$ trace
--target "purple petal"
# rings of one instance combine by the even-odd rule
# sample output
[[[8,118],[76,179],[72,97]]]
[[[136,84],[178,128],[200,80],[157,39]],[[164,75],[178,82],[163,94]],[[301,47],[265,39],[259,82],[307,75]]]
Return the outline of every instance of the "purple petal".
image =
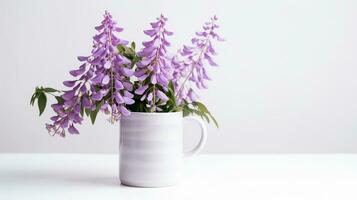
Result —
[[[145,47],[149,47],[154,45],[157,41],[155,38],[154,40],[143,42],[142,43]]]
[[[57,112],[61,110],[62,110],[63,106],[62,104],[52,104],[51,106],[54,111]]]
[[[69,106],[73,106],[76,102],[77,98],[74,97],[74,98],[67,100],[64,101],[64,105]]]
[[[73,120],[73,122],[78,123],[80,124],[83,120],[83,118],[77,113],[75,114],[71,117]]]
[[[188,55],[192,54],[193,53],[192,48],[189,47],[184,45],[182,51],[181,50],[181,55],[185,56]]]
[[[148,94],[147,99],[148,101],[152,101],[153,95],[153,93],[152,92]]]
[[[91,103],[87,96],[83,96],[82,99],[82,103],[83,107],[88,108],[92,107],[91,106]]]
[[[157,32],[157,30],[153,29],[149,29],[151,30],[144,30],[144,33],[147,35],[151,36],[151,37],[155,35]]]
[[[124,67],[122,69],[123,75],[130,77],[131,76],[134,74],[134,70],[133,72],[131,69]]]
[[[84,94],[85,93],[87,92],[87,88],[85,84],[83,84],[80,89],[80,92]]]
[[[54,127],[53,125],[49,124],[46,123],[45,125],[48,132],[51,133],[51,132]]]
[[[163,22],[167,21],[167,18],[163,16],[165,15],[161,14],[160,18],[156,18],[159,20]]]
[[[155,48],[151,50],[147,49],[143,49],[145,50],[138,52],[138,55],[142,57],[151,58],[153,58],[156,54],[157,50],[156,52],[156,48]]]
[[[145,92],[148,87],[148,85],[143,85],[145,86],[142,86],[135,90],[135,94],[141,95]]]
[[[152,59],[143,58],[140,62],[140,63],[142,66],[146,66],[149,65],[152,61]]]
[[[99,31],[103,29],[105,27],[102,25],[98,25],[100,26],[96,26],[95,29]]]
[[[133,89],[133,85],[129,82],[122,82],[125,89],[129,91],[132,91]]]
[[[139,77],[138,76],[138,80],[143,81],[149,76],[149,74],[145,74]]]
[[[223,41],[221,42],[225,41],[225,39],[217,35],[217,41]]]
[[[73,76],[76,77],[79,75],[83,74],[85,71],[85,69],[86,63],[82,64],[79,68],[80,69],[70,71],[69,73]]]
[[[92,111],[96,110],[96,105],[94,103],[90,109]]]
[[[208,62],[211,66],[218,66],[217,63],[216,64],[208,54],[204,54],[204,57]]]
[[[133,94],[127,91],[124,91],[124,96],[129,98],[133,98],[135,96]]]
[[[115,88],[118,90],[120,90],[124,88],[123,84],[121,83],[122,82],[116,79],[115,80]]]
[[[62,97],[64,100],[68,100],[72,99],[75,95],[76,90],[75,92],[75,90],[71,90],[66,92],[62,95]]]
[[[205,30],[209,30],[211,28],[208,26],[204,25],[202,28]]]
[[[76,81],[75,80],[73,81],[64,81],[63,84],[68,87],[73,87],[75,85]]]
[[[129,116],[130,114],[130,113],[124,106],[120,106],[120,112],[125,116]]]
[[[108,61],[102,66],[106,69],[109,69],[110,68],[112,63],[109,61]]]
[[[207,80],[211,80],[211,79],[207,73],[206,69],[204,67],[202,70],[202,74],[203,78]]]
[[[157,83],[156,76],[155,74],[152,74],[150,79],[152,84],[156,84]]]
[[[93,84],[98,84],[102,82],[104,74],[100,73],[101,74],[97,74],[97,76],[96,76],[92,79],[91,80]]]
[[[106,103],[102,105],[100,109],[100,110],[106,114],[109,114],[110,113],[109,109],[109,105],[110,104]]]
[[[124,103],[130,105],[136,102],[132,99],[124,96],[123,99],[124,97]]]
[[[101,33],[96,35],[92,38],[97,42],[102,42],[103,38],[106,39],[106,37],[105,32],[103,32]]]
[[[195,101],[198,97],[195,92],[191,89],[188,91],[187,97],[188,96],[191,101]]]
[[[93,59],[90,63],[94,65],[98,65],[102,63],[101,62],[103,58],[101,57],[97,57]]]
[[[144,95],[139,99],[142,101],[144,101],[146,97],[146,94]]]
[[[205,89],[209,88],[208,87],[206,83],[202,80],[201,82],[201,86]]]
[[[73,113],[79,113],[81,108],[80,104],[76,104],[76,106],[75,106],[73,111],[75,112]]]
[[[163,41],[162,41],[164,45],[168,47],[169,46],[171,45],[169,41],[168,43],[168,41],[164,39]]]
[[[155,64],[157,65],[153,65],[153,71],[157,74],[159,74],[161,71],[159,64]]]
[[[89,57],[83,56],[79,56],[76,58],[80,61],[86,61],[88,58]]]
[[[207,33],[205,32],[196,32],[195,34],[198,36],[207,36]]]
[[[102,78],[102,83],[103,85],[107,85],[109,83],[110,79],[108,75],[105,75],[103,79]]]
[[[167,86],[169,82],[167,78],[162,74],[161,74],[157,76],[157,80],[159,84],[160,82],[160,85]]]
[[[122,56],[118,54],[115,56],[115,61],[116,63],[114,64],[121,65],[130,64],[131,62],[130,60],[125,57]]]
[[[78,130],[73,126],[73,123],[68,129],[69,133],[74,134],[79,134]]]
[[[209,53],[210,51],[211,55],[216,55],[217,54],[215,50],[211,44],[207,46],[209,47],[207,49]]]
[[[69,120],[66,116],[66,119],[65,117],[61,123],[60,122],[60,127],[63,128],[67,128],[69,123]]]
[[[150,23],[150,24],[153,28],[157,28],[160,24],[162,22],[159,21],[157,22]]]
[[[134,75],[137,77],[139,77],[145,74],[146,73],[146,69],[142,69],[142,70],[135,71]]]
[[[157,51],[158,47],[152,46],[148,46],[150,47],[145,47],[142,51],[138,52],[138,55],[142,57],[150,58],[154,57]]]
[[[102,57],[105,52],[106,49],[102,47],[100,48],[98,48],[98,49],[94,51],[93,56],[96,57]]]
[[[94,94],[91,96],[91,100],[92,99],[96,101],[98,101],[102,99],[103,97],[102,93],[100,92],[98,92]]]
[[[115,95],[115,99],[118,104],[120,104],[124,103],[124,100],[122,96],[121,97],[121,93],[120,95],[118,91]]]
[[[124,29],[120,27],[116,27],[115,26],[114,31],[118,32],[122,32],[123,30]]]
[[[169,36],[173,35],[173,32],[172,32],[165,30],[164,33],[165,34]]]
[[[168,98],[162,91],[158,90],[157,89],[156,94],[161,100],[166,101],[168,100]]]
[[[54,116],[50,118],[52,121],[57,121],[59,118],[59,116]]]

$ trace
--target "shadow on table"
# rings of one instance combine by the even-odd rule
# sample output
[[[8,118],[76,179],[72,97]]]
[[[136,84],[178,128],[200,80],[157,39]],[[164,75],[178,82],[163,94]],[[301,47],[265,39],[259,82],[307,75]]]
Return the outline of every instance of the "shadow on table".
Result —
[[[119,178],[117,174],[97,175],[93,173],[84,172],[79,170],[73,171],[67,171],[69,170],[61,171],[54,171],[22,170],[21,172],[18,170],[4,170],[0,172],[0,185],[5,184],[9,185],[10,184],[23,184],[27,186],[32,186],[35,184],[46,185],[55,187],[59,185],[64,186],[62,185],[71,186],[75,185],[92,186],[103,186],[108,187],[108,186],[124,188],[131,188],[121,184]],[[102,172],[98,174],[103,174]]]

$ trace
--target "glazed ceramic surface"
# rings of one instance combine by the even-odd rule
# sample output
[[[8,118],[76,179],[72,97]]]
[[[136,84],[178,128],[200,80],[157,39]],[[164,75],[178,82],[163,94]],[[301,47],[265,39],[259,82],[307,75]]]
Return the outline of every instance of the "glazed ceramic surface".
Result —
[[[199,152],[202,148],[206,140],[206,128],[201,119],[194,117],[187,117],[183,118],[182,112],[166,113],[137,113],[133,112],[130,116],[121,118],[120,133],[120,144],[119,148],[120,164],[120,179],[122,184],[140,187],[159,187],[173,185],[177,183],[181,176],[182,160],[184,155],[189,156]],[[201,130],[201,139],[198,145],[191,151],[187,153],[183,154],[183,120],[192,119],[199,123]]]

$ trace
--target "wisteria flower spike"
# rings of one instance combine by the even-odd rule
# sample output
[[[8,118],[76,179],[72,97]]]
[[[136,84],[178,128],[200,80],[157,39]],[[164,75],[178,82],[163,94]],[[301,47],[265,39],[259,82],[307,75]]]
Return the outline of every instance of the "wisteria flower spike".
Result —
[[[214,67],[218,66],[212,57],[216,55],[216,51],[213,46],[213,41],[225,41],[216,33],[216,29],[220,27],[217,24],[218,18],[215,16],[210,19],[211,20],[203,25],[203,30],[200,32],[196,32],[196,37],[191,39],[191,45],[184,45],[177,55],[172,59],[172,63],[175,67],[175,70],[173,79],[176,91],[176,95],[180,103],[184,102],[182,101],[194,102],[198,97],[195,91],[195,88],[199,90],[208,88],[206,81],[211,79],[208,74],[207,69],[205,62],[209,65]]]
[[[144,47],[138,54],[141,58],[141,61],[137,63],[137,68],[135,74],[139,81],[138,85],[140,86],[135,91],[135,93],[141,96],[140,100],[146,102],[151,112],[161,111],[157,105],[164,104],[168,99],[164,92],[168,90],[167,89],[169,82],[172,78],[172,70],[170,59],[167,53],[167,49],[170,45],[166,37],[170,36],[174,33],[169,31],[165,28],[167,19],[162,15],[154,22],[150,23],[152,28],[143,32],[152,38],[151,40],[142,43]]]

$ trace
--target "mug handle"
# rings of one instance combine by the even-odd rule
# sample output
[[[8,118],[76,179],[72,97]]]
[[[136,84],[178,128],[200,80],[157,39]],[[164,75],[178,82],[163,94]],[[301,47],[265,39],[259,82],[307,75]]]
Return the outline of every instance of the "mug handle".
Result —
[[[188,157],[192,156],[196,154],[202,150],[204,145],[205,145],[207,138],[207,129],[205,123],[201,119],[194,116],[186,116],[188,117],[184,117],[184,119],[193,120],[197,122],[200,126],[201,130],[201,137],[199,142],[196,146],[196,147],[191,150],[187,152],[184,152],[184,157]]]

